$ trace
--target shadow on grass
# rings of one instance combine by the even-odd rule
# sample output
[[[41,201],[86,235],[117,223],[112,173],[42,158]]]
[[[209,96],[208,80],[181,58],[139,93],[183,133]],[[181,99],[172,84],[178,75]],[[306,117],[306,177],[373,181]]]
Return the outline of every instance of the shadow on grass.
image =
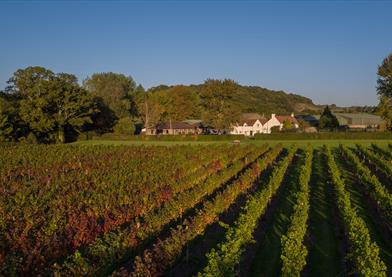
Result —
[[[342,238],[339,239],[339,229],[342,229],[338,225],[337,219],[334,213],[335,207],[332,184],[328,183],[329,179],[325,155],[320,150],[315,150],[313,159],[311,181],[309,221],[308,234],[308,251],[309,249],[306,271],[311,276],[340,276],[344,275],[344,271],[343,266],[344,262],[344,258],[342,246]]]
[[[271,205],[269,213],[273,214],[262,224],[266,227],[263,233],[262,237],[255,237],[256,240],[260,240],[260,244],[255,253],[249,272],[248,276],[279,276],[281,269],[281,236],[286,233],[290,222],[290,217],[293,212],[293,208],[296,198],[295,193],[298,189],[298,185],[299,169],[303,162],[304,157],[302,155],[293,161],[294,164],[289,169],[288,174],[282,184],[282,190],[275,204]]]

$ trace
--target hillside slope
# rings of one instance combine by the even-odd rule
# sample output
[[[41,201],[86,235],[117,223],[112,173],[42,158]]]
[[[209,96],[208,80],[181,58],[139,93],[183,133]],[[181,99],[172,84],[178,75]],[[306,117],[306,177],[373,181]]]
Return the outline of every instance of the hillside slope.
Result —
[[[245,86],[237,84],[236,90],[232,93],[231,104],[237,108],[243,113],[252,112],[256,112],[267,116],[272,113],[281,114],[288,114],[292,112],[298,113],[309,110],[319,110],[320,108],[314,104],[312,100],[303,96],[295,94],[287,93],[283,91],[275,91],[256,86]],[[149,92],[158,94],[162,97],[172,95],[174,89],[179,87],[177,86],[160,86],[149,89]],[[185,91],[189,92],[189,96],[194,98],[195,94],[199,96],[201,95],[204,89],[204,84],[197,85],[181,86]]]

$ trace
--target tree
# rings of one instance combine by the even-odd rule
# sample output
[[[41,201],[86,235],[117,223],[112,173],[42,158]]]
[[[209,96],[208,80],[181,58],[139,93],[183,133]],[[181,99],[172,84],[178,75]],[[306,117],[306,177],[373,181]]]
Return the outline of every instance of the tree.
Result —
[[[85,80],[83,84],[86,89],[94,96],[101,99],[102,103],[106,105],[114,113],[117,118],[132,116],[137,116],[137,112],[135,102],[135,92],[137,88],[136,83],[130,76],[126,76],[122,74],[108,72],[106,73],[96,73]]]
[[[336,117],[336,116],[333,115],[328,106],[326,106],[320,118],[319,123],[319,128],[322,129],[334,129],[339,127],[339,123]]]
[[[377,92],[379,96],[380,102],[378,108],[379,114],[383,117],[386,122],[386,125],[389,130],[392,130],[392,52],[388,57],[384,59],[382,64],[378,68],[378,75],[379,77],[377,81]]]
[[[113,129],[115,133],[120,134],[127,135],[131,135],[135,134],[135,123],[133,119],[129,117],[125,117],[118,120],[118,121],[114,127]]]
[[[387,130],[392,130],[392,99],[391,99],[387,97],[383,96],[381,97],[380,98],[380,102],[378,107],[378,111],[380,115],[385,121],[385,126]]]
[[[137,93],[136,100],[138,107],[138,111],[146,127],[151,127],[160,122],[177,121],[181,121],[187,119],[196,119],[200,118],[200,99],[197,93],[189,87],[180,85],[171,87],[163,86],[159,87],[163,89],[158,91],[156,87],[146,92]]]
[[[165,112],[160,95],[158,93],[147,91],[149,92],[142,92],[137,95],[136,100],[139,114],[141,117],[145,127],[150,128],[154,126],[160,122],[162,114]]]
[[[184,86],[179,85],[171,88],[166,91],[162,91],[161,99],[162,99],[161,103],[164,109],[164,111],[161,117],[161,121],[167,122],[168,120],[181,121],[187,119],[194,119],[198,118],[199,109],[198,111],[200,100],[198,96],[191,88]]]
[[[86,125],[83,129],[83,131],[93,131],[96,133],[101,134],[109,132],[111,132],[113,127],[118,119],[112,110],[104,103],[103,102],[101,98],[94,97],[94,102],[96,106],[97,110],[91,117],[91,123],[87,124]]]
[[[202,110],[203,110],[202,115],[203,120],[206,124],[211,126],[219,130],[224,130],[230,128],[231,124],[239,119],[240,113],[239,109],[234,105],[232,103],[233,96],[238,88],[238,84],[231,80],[207,80],[204,84],[203,91],[200,93]]]
[[[17,70],[7,83],[10,85],[7,90],[19,98],[19,113],[20,117],[38,137],[44,138],[48,141],[54,140],[61,143],[65,142],[66,137],[65,130],[69,132],[78,130],[85,124],[91,121],[91,116],[95,111],[95,105],[92,97],[82,88],[77,84],[77,79],[74,75],[63,73],[56,74],[49,70],[42,67],[27,67],[29,68]]]
[[[284,120],[282,128],[282,130],[290,130],[294,128],[294,127],[293,123],[289,120]]]

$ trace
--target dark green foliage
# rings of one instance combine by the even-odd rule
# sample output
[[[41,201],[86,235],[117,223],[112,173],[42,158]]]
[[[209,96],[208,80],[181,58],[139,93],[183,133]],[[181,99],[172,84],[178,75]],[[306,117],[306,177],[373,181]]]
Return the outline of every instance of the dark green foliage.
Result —
[[[392,99],[385,96],[381,96],[380,98],[380,102],[378,108],[378,112],[380,115],[385,121],[386,129],[391,130],[392,130]]]
[[[378,86],[377,87],[377,91],[380,98],[380,102],[378,107],[378,111],[381,116],[385,119],[387,129],[392,130],[392,52],[388,57],[384,59],[382,64],[378,68],[378,75],[379,77],[377,82]]]
[[[333,115],[328,106],[326,106],[320,118],[319,123],[319,128],[322,129],[335,129],[339,127],[339,123],[336,117],[336,116]]]
[[[41,141],[52,142],[50,141],[65,142],[66,136],[65,132],[70,130],[73,131],[79,130],[82,126],[91,121],[90,116],[95,112],[95,106],[92,98],[84,89],[80,88],[74,75],[62,73],[56,74],[49,70],[42,67],[30,67],[17,70],[8,82],[10,86],[7,88],[8,92],[14,95],[18,98],[18,113],[21,119]]]
[[[216,129],[221,130],[228,129],[232,123],[239,119],[240,115],[240,110],[236,104],[234,100],[234,96],[239,88],[238,84],[231,80],[207,80],[204,84],[200,95],[201,99],[202,113],[201,115],[204,123],[208,126],[212,126]]]
[[[92,115],[92,123],[86,126],[84,131],[89,131],[94,130],[97,134],[101,134],[106,133],[111,131],[117,119],[117,117],[113,111],[103,102],[102,98],[95,98],[94,102],[95,100],[96,106],[98,111]]]
[[[285,130],[290,130],[294,128],[294,126],[292,122],[288,120],[286,120],[283,122],[283,126],[282,129]]]
[[[384,59],[382,64],[378,67],[378,75],[379,77],[377,83],[378,84],[377,89],[379,95],[382,96],[392,99],[392,52],[389,56]]]
[[[95,73],[90,77],[85,80],[83,84],[86,89],[93,95],[98,98],[114,113],[117,118],[125,117],[138,114],[135,109],[134,95],[137,87],[135,82],[130,76],[128,77],[122,74],[108,72],[106,73]]]

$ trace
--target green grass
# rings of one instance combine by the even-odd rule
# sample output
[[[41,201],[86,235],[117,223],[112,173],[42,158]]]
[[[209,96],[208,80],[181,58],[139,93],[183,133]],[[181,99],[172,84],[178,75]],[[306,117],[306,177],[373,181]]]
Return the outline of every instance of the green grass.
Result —
[[[251,144],[262,145],[266,143],[273,145],[280,143],[286,146],[296,143],[299,147],[303,147],[310,143],[315,147],[320,147],[324,145],[331,146],[337,146],[341,144],[352,146],[359,143],[367,146],[372,143],[376,143],[381,146],[387,147],[388,143],[392,142],[389,140],[330,140],[332,139],[324,140],[320,140],[317,139],[313,140],[247,140],[241,141],[241,144]],[[72,144],[81,145],[159,145],[163,146],[184,145],[209,144],[224,143],[228,144],[232,144],[234,142],[228,140],[224,141],[160,141],[146,141],[138,140],[140,141],[124,140],[87,140],[85,141],[79,141]]]
[[[334,204],[332,188],[332,184],[327,184],[326,167],[326,163],[325,158],[320,151],[316,150],[314,156],[312,172],[310,200],[309,223],[308,231],[310,235],[311,241],[308,251],[307,267],[309,271],[309,276],[341,276],[343,271],[342,266],[343,257],[339,251],[339,246],[340,242],[337,236],[336,222],[334,219]]]
[[[271,224],[267,226],[264,236],[256,239],[262,241],[253,260],[253,263],[248,276],[279,276],[281,269],[281,236],[286,233],[290,222],[290,217],[293,212],[293,207],[295,203],[295,193],[298,188],[297,184],[299,173],[299,169],[303,161],[303,155],[301,155],[300,159],[297,160],[294,166],[289,169],[289,173],[286,178],[285,183],[272,216],[272,220]]]

